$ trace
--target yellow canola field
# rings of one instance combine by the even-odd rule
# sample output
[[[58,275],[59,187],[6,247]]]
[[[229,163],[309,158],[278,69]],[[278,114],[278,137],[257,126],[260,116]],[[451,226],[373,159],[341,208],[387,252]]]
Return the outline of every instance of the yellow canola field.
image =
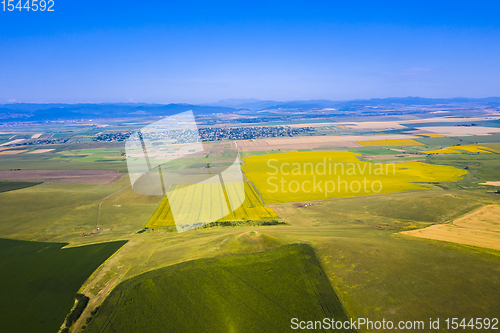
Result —
[[[456,146],[446,147],[442,149],[438,150],[419,151],[422,153],[429,154],[452,154],[463,153],[464,151],[468,152],[477,153],[500,153],[500,151],[491,148],[480,146],[471,145],[468,145],[464,146]]]
[[[410,146],[423,145],[423,144],[419,142],[412,139],[396,139],[394,140],[384,140],[362,141],[357,141],[357,143],[363,146]]]
[[[254,184],[261,195],[266,204],[345,197],[397,192],[410,190],[425,189],[425,187],[414,183],[437,182],[447,182],[459,179],[468,172],[450,166],[434,165],[418,162],[412,162],[388,164],[374,163],[361,161],[357,158],[360,154],[338,151],[324,151],[320,152],[296,152],[253,156],[244,158],[245,163],[242,168],[248,180]]]
[[[465,146],[461,146],[447,147],[450,148],[455,149],[469,151],[467,152],[480,153],[490,153],[495,152],[500,153],[500,151],[499,151],[489,148],[481,146],[467,145]]]
[[[446,135],[438,134],[420,134],[418,135],[429,137],[446,137]]]
[[[227,204],[224,193],[220,185],[216,183],[210,183],[206,184],[198,184],[187,186],[177,185],[172,189],[173,196],[171,196],[172,206],[177,208],[173,213],[167,195],[146,225],[147,228],[171,226],[175,226],[174,214],[180,220],[188,220],[207,223],[214,221],[214,216],[225,216],[216,221],[256,220],[276,218],[277,216],[271,208],[265,207],[253,188],[250,184],[244,182],[244,189],[245,197],[242,205],[234,211],[230,212],[227,208]],[[235,188],[240,184],[226,183],[227,193],[233,196],[238,196],[239,192]],[[229,197],[229,202],[240,202],[241,198],[233,198]]]

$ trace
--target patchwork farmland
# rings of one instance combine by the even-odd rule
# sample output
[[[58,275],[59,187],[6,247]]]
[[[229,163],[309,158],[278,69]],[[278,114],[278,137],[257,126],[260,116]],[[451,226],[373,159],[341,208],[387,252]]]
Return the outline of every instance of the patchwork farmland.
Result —
[[[189,301],[174,294],[188,275],[199,293],[214,295],[230,292],[246,298],[250,307],[267,302],[250,290],[278,290],[290,314],[267,306],[284,332],[290,327],[290,315],[297,315],[303,308],[290,293],[290,282],[299,288],[302,281],[318,282],[317,275],[299,275],[294,260],[299,257],[318,258],[317,273],[326,276],[334,291],[328,298],[338,298],[337,309],[350,318],[379,316],[393,320],[426,320],[430,317],[495,316],[500,310],[500,264],[498,250],[494,249],[495,238],[484,238],[492,233],[497,212],[493,210],[471,222],[459,223],[460,219],[485,207],[500,205],[498,190],[500,159],[500,135],[474,135],[473,129],[434,117],[384,121],[376,120],[305,123],[295,122],[296,127],[312,127],[316,129],[299,136],[236,141],[247,183],[203,184],[189,186],[177,185],[170,196],[150,196],[134,192],[129,180],[123,141],[93,141],[93,137],[123,140],[123,127],[136,129],[149,123],[144,120],[78,132],[53,133],[45,128],[13,137],[12,133],[2,137],[2,143],[24,138],[27,142],[0,147],[1,151],[24,150],[20,153],[0,156],[0,168],[9,178],[0,184],[0,233],[6,238],[34,241],[69,243],[68,247],[127,240],[127,244],[91,274],[78,291],[90,299],[81,316],[68,330],[77,333],[119,327],[123,332],[137,324],[153,332],[158,315],[171,325],[189,325],[179,316],[174,318],[167,315],[193,313],[193,303],[212,311],[206,321],[217,327],[229,327],[226,314],[237,320],[232,327],[267,327],[265,321],[242,310],[236,302],[216,307],[191,292]],[[221,171],[235,159],[224,150],[237,147],[232,141],[206,142],[207,154],[187,169],[181,160],[168,166],[179,175]],[[337,180],[341,176],[340,188],[317,195],[307,186]],[[359,193],[356,184],[366,180],[369,189],[376,180],[384,184],[380,193]],[[175,221],[190,221],[204,227],[179,233]],[[147,314],[141,310],[145,296],[162,295]],[[31,136],[44,132],[40,139],[50,138],[58,143],[28,145]],[[439,123],[455,127],[460,136],[437,132]],[[241,276],[229,273],[250,260],[254,263]],[[310,167],[323,164],[333,162],[331,175]],[[208,269],[203,260],[217,258],[209,262],[214,269],[212,279],[203,278]],[[121,290],[135,301],[124,304],[115,297]],[[406,232],[433,233],[434,239],[401,234]],[[174,273],[166,280],[160,277],[186,267],[173,286]],[[277,270],[283,260],[273,261],[277,252],[292,270]],[[289,250],[308,243],[314,252]],[[313,297],[307,308],[312,310],[322,303]],[[264,253],[274,267],[256,268],[265,261]],[[252,276],[252,285],[237,283],[247,276]],[[459,121],[497,121],[463,117]],[[450,154],[430,154],[447,149],[454,151]],[[451,234],[455,237],[439,240],[438,236]],[[125,318],[118,323],[110,314]],[[234,258],[231,264],[217,259]],[[153,282],[162,289],[149,288]],[[165,297],[161,290],[172,290]],[[297,189],[295,182],[306,185]],[[482,222],[487,214],[488,224]]]

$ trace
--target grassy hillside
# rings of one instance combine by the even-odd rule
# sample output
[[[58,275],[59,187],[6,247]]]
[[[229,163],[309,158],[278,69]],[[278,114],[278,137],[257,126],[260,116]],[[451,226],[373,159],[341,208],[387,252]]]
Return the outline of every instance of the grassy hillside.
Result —
[[[347,313],[358,318],[383,318],[394,321],[407,320],[425,320],[440,317],[442,322],[445,318],[458,317],[462,318],[495,317],[500,313],[500,252],[440,241],[423,239],[402,235],[398,232],[408,228],[446,222],[469,212],[480,205],[491,202],[490,197],[473,192],[461,191],[429,190],[385,195],[325,200],[322,204],[299,209],[290,203],[271,206],[281,218],[293,226],[282,230],[268,228],[265,233],[283,240],[291,236],[296,241],[308,241],[312,243],[323,268],[333,285]]]
[[[153,332],[158,331],[181,332],[275,332],[292,331],[290,327],[292,317],[304,320],[321,320],[326,317],[345,320],[347,318],[339,301],[310,246],[305,244],[293,244],[265,252],[253,254],[194,260],[171,266],[141,275],[120,284],[105,301],[96,315],[90,322],[85,332]]]
[[[0,239],[0,304],[0,320],[2,332],[37,332],[41,333],[48,332],[53,333],[57,331],[74,304],[74,299],[78,289],[96,268],[123,245],[125,241],[100,244],[68,249],[60,249],[66,244],[58,243],[45,243]]]

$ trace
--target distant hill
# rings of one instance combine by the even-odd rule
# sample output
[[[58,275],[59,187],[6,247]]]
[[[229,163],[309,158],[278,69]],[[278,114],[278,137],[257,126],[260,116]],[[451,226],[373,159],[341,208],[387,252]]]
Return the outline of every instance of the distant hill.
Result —
[[[358,110],[368,106],[424,105],[446,105],[469,104],[495,106],[500,106],[500,97],[480,98],[481,99],[465,98],[439,99],[416,97],[403,97],[401,98],[392,98],[344,101],[314,100],[281,102],[269,100],[264,101],[253,99],[230,99],[208,104],[197,105],[187,104],[165,104],[127,103],[113,103],[93,104],[89,103],[75,104],[32,104],[28,103],[0,104],[0,122],[29,121],[64,120],[115,118],[127,118],[143,116],[167,116],[190,110],[196,115],[205,115],[221,113],[231,113],[241,110],[257,111],[271,109],[309,110],[313,109],[334,108],[340,111]]]
[[[0,105],[0,121],[35,121],[58,120],[92,119],[109,118],[127,118],[141,116],[167,116],[190,110],[197,115],[220,113],[228,113],[236,111],[236,109],[227,107],[215,106],[207,106],[184,104],[123,104],[119,103],[115,104],[32,104],[18,103]]]
[[[256,110],[260,110],[275,106],[276,105],[284,102],[280,102],[269,100],[247,99],[229,99],[225,100],[222,100],[218,102],[212,103],[202,104],[208,106],[224,106],[239,109]]]
[[[355,100],[342,101],[320,100],[292,101],[281,102],[269,100],[264,101],[256,100],[239,100],[235,99],[219,101],[220,102],[204,105],[221,106],[229,106],[238,109],[245,109],[254,111],[268,109],[316,109],[329,108],[350,109],[368,106],[414,105],[427,105],[450,104],[461,104],[468,103],[485,104],[495,106],[500,106],[500,97],[480,98],[481,99],[469,98],[460,98],[440,99],[416,97],[398,97],[394,98]]]

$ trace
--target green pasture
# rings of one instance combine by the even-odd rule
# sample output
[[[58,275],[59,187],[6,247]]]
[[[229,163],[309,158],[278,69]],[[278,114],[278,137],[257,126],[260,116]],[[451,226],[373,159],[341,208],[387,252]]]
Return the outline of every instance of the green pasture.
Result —
[[[190,332],[284,332],[293,331],[290,327],[292,317],[313,320],[323,320],[323,318],[333,318],[337,320],[348,320],[341,305],[311,247],[304,244],[295,244],[256,254],[222,257],[189,261],[147,273],[128,280],[117,286],[103,304],[84,332],[142,332],[165,331]]]
[[[346,150],[350,152],[356,153],[364,155],[390,155],[395,154],[397,153],[392,150],[387,148],[380,148],[360,147],[355,147],[351,148],[347,148]]]
[[[57,332],[73,305],[76,294],[82,283],[91,275],[93,271],[126,242],[114,242],[67,249],[60,249],[67,244],[59,243],[45,243],[0,239],[0,303],[0,315],[1,331],[7,333],[31,332],[50,333]]]
[[[111,240],[120,239],[141,229],[152,215],[163,198],[159,196],[146,196],[135,193],[129,185],[128,177],[124,177],[111,185],[56,184],[58,183],[43,184],[14,191],[0,193],[0,235],[10,238],[43,241],[61,241],[65,239],[70,242],[101,242]],[[99,227],[99,233],[84,237],[82,233],[89,234]]]
[[[76,154],[72,151],[59,150],[61,148],[56,148],[57,150],[49,152],[37,154],[0,155],[0,170],[10,170],[14,169],[29,170],[115,170],[122,173],[127,173],[127,167],[124,155],[120,156],[121,151],[114,150],[106,151],[98,151],[94,153],[84,153]],[[56,147],[48,145],[37,147],[40,149],[51,149]]]
[[[0,181],[0,193],[10,191],[16,190],[33,186],[40,184],[42,183],[38,182],[32,182],[12,181]]]

